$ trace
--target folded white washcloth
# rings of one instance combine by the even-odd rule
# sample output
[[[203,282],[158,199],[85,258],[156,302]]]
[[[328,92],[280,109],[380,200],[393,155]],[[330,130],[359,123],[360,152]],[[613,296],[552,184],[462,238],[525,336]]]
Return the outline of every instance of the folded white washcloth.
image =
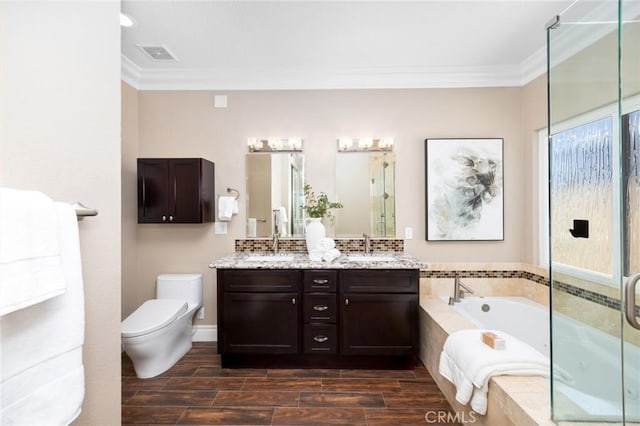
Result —
[[[234,207],[237,201],[234,196],[220,196],[218,202],[218,217],[220,221],[230,221],[232,217],[233,213]]]
[[[331,262],[336,259],[340,256],[340,251],[337,249],[333,248],[323,252],[322,259],[327,262]]]
[[[315,261],[322,261],[324,252],[322,250],[315,248],[317,249],[313,249],[309,252],[309,256],[310,260]]]
[[[335,241],[331,238],[326,237],[319,240],[317,247],[318,248],[323,251],[327,251],[335,248],[336,246]]]
[[[493,331],[505,340],[506,346],[505,350],[496,350],[484,344],[481,337],[481,332],[490,330],[471,329],[455,332],[447,338],[440,357],[439,370],[440,374],[456,386],[456,400],[462,404],[470,403],[472,409],[482,415],[486,414],[488,385],[490,378],[497,375],[549,375],[549,359],[529,345],[510,335],[501,331]]]

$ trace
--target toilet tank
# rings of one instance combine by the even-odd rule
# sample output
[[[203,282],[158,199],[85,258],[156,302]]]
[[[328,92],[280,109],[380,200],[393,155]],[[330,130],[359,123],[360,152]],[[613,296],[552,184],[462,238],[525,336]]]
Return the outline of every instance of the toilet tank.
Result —
[[[202,274],[162,274],[157,277],[156,288],[156,297],[159,299],[178,299],[187,301],[190,308],[196,306],[202,306]]]

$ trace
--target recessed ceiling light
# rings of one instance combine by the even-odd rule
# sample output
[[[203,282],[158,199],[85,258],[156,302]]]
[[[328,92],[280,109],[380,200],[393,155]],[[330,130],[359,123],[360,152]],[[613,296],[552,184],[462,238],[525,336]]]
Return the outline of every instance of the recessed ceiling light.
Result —
[[[134,24],[134,22],[132,18],[128,15],[121,12],[120,15],[120,26],[123,27],[132,27]]]

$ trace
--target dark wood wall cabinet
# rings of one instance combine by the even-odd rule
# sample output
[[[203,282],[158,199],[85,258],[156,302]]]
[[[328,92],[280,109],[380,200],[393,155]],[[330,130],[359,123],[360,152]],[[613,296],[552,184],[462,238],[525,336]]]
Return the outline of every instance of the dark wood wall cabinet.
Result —
[[[419,271],[404,269],[333,270],[329,269],[308,270],[288,269],[219,269],[217,273],[218,287],[218,345],[223,367],[294,368],[413,368],[418,348],[419,284]]]
[[[198,223],[213,222],[215,218],[215,190],[214,163],[201,158],[138,158],[137,163],[138,193],[138,223]]]

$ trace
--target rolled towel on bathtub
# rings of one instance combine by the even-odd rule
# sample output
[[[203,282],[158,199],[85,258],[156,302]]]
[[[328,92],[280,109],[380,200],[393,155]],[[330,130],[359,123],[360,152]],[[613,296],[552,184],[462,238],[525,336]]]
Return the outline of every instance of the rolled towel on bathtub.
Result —
[[[483,331],[493,330],[469,329],[453,333],[447,338],[440,357],[439,370],[440,374],[456,386],[456,400],[462,404],[470,403],[472,409],[482,415],[486,414],[488,385],[491,377],[498,375],[534,375],[549,376],[549,359],[529,345],[510,335],[501,331],[492,331],[505,339],[506,345],[505,350],[496,350],[484,344],[481,337]]]

